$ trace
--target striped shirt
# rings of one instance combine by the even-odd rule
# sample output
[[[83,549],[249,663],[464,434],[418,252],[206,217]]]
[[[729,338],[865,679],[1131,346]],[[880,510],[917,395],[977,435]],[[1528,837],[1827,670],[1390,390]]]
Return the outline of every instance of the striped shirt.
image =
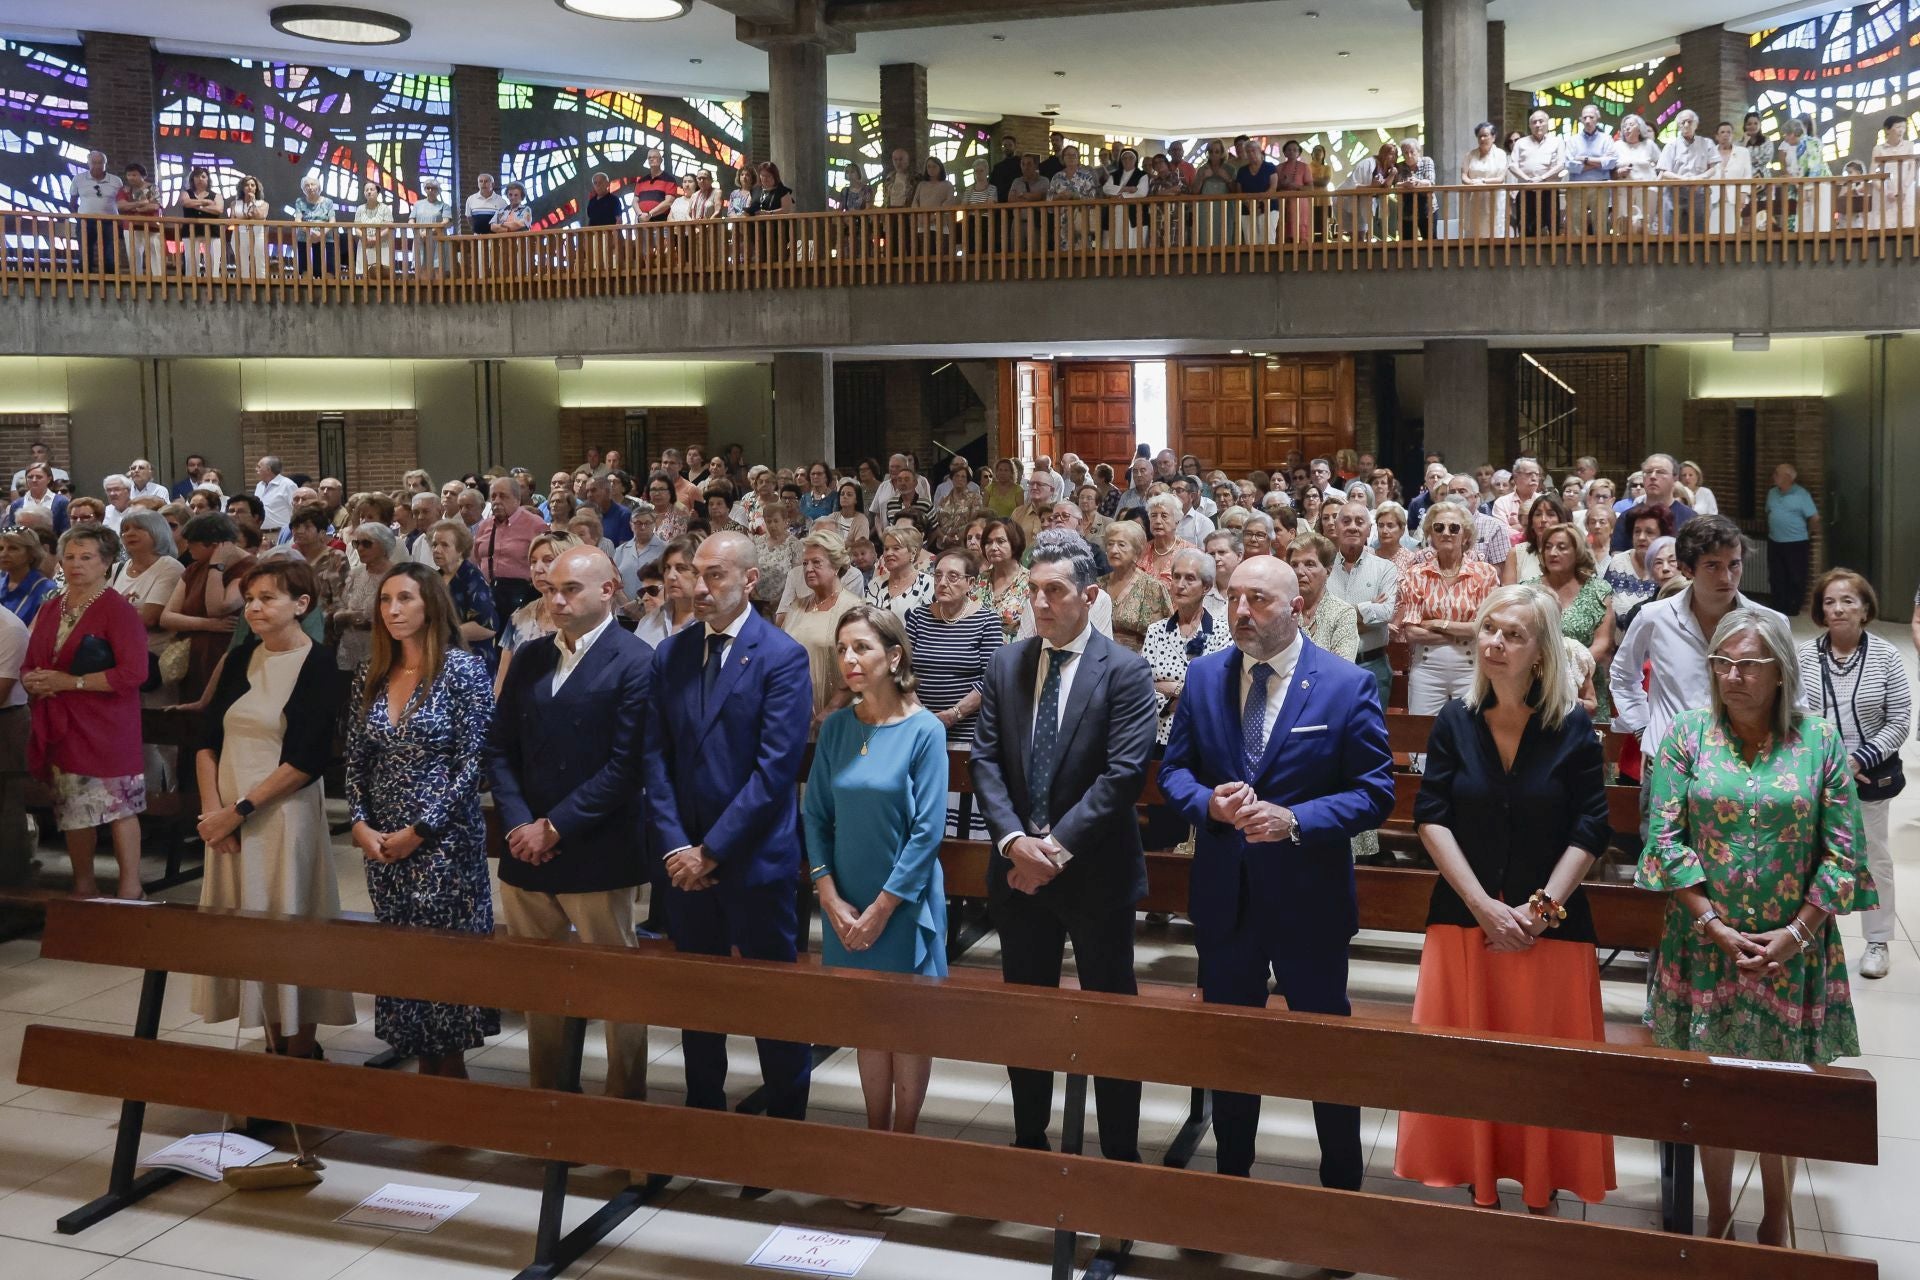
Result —
[[[1832,721],[1840,733],[1857,769],[1871,769],[1899,752],[1912,724],[1912,700],[1909,680],[1897,649],[1884,639],[1867,632],[1850,663],[1843,669],[1826,654],[1826,636],[1803,642],[1797,649],[1805,703],[1816,713]]]
[[[1395,625],[1423,625],[1435,620],[1457,622],[1472,621],[1484,601],[1499,585],[1499,573],[1485,562],[1462,560],[1456,577],[1448,581],[1434,560],[1415,565],[1401,580]]]
[[[950,623],[937,617],[927,605],[911,608],[905,619],[911,665],[917,681],[917,697],[928,710],[937,713],[949,710],[970,694],[982,689],[988,663],[1005,640],[998,613],[983,607]],[[971,745],[974,736],[976,716],[967,716],[946,729],[951,744]]]

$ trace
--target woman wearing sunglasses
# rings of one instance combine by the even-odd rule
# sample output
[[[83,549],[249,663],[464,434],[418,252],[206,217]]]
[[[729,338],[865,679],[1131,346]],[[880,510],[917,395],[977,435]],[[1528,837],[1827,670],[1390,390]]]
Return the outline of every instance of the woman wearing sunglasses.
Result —
[[[1453,698],[1466,697],[1471,687],[1474,669],[1472,648],[1478,610],[1500,583],[1498,570],[1483,561],[1465,559],[1474,534],[1474,520],[1464,505],[1451,499],[1434,503],[1427,511],[1422,529],[1432,555],[1407,571],[1402,580],[1392,636],[1410,646],[1407,686],[1408,710],[1414,714],[1436,714]]]

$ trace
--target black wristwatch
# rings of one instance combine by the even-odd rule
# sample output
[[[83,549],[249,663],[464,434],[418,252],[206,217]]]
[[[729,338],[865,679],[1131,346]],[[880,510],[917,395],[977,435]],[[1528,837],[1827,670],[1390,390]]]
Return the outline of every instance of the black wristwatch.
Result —
[[[235,802],[233,807],[236,813],[243,821],[252,815],[256,811],[256,806],[243,796]]]
[[[439,835],[439,829],[431,823],[416,821],[410,825],[413,831],[422,844],[430,843]]]

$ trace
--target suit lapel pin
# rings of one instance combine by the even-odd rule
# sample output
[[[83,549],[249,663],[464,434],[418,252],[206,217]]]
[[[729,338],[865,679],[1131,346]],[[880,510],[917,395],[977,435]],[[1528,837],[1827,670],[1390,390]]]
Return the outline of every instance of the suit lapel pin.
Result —
[[[1310,688],[1310,682],[1303,678],[1300,684],[1300,688],[1304,690]]]
[[[743,668],[750,663],[750,655],[741,657],[740,665]]]

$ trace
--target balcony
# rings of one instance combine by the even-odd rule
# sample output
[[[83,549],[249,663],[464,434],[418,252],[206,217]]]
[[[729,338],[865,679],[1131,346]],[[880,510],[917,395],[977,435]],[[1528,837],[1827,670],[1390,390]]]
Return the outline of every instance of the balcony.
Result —
[[[976,206],[962,209],[838,212],[471,236],[404,224],[90,218],[0,211],[0,354],[492,357],[607,354],[742,355],[797,349],[869,354],[913,348],[1009,355],[1079,345],[1172,354],[1242,346],[1389,345],[1435,336],[1544,341],[1920,330],[1920,297],[1903,272],[1920,255],[1912,188],[1876,187],[1873,178],[1433,188]]]

